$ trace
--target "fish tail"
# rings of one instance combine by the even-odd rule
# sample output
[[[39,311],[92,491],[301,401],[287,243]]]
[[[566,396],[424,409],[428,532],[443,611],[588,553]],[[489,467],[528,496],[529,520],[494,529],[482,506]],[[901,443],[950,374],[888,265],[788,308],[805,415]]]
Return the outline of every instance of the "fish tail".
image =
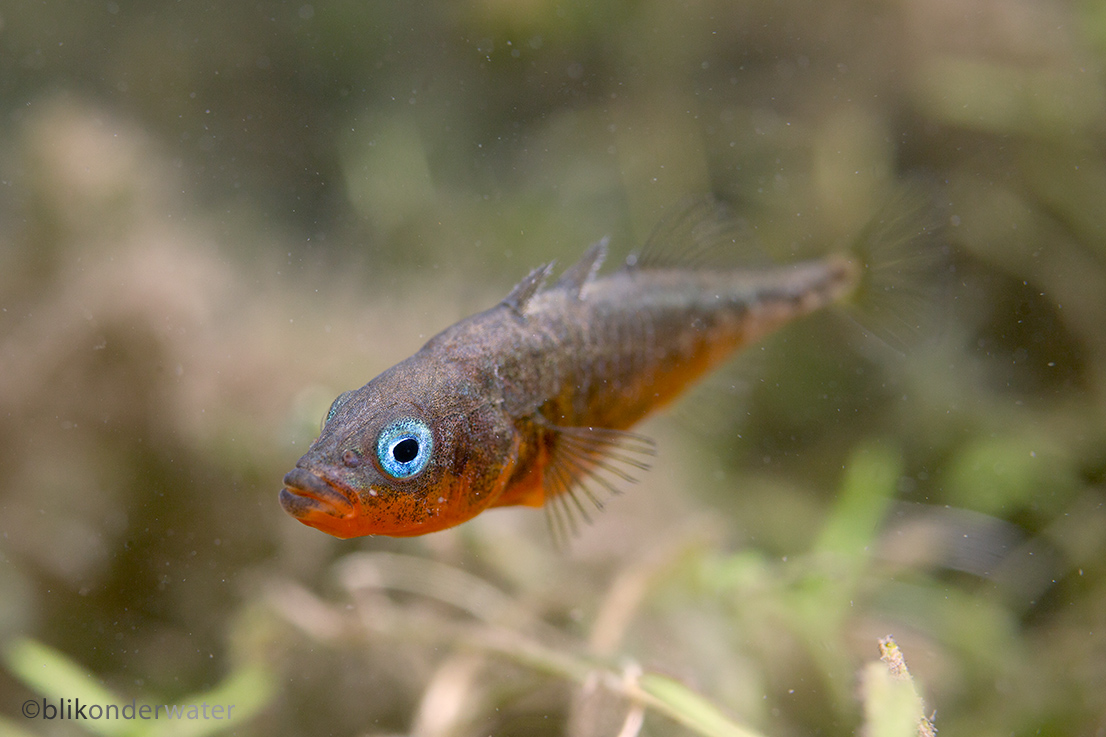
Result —
[[[911,183],[901,187],[867,224],[854,240],[847,257],[854,265],[856,280],[850,295],[842,301],[851,317],[864,329],[898,352],[905,353],[930,335],[941,322],[942,298],[950,271],[949,248],[943,237],[945,214],[934,188],[920,183]]]

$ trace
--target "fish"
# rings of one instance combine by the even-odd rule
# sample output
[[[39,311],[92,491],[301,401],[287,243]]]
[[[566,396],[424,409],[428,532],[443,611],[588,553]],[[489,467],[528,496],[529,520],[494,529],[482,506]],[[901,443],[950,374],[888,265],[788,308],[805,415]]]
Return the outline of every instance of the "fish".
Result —
[[[639,421],[669,403],[738,350],[797,319],[855,295],[875,268],[859,249],[795,263],[747,268],[718,268],[700,257],[729,242],[726,209],[709,198],[684,207],[648,241],[642,252],[608,275],[598,274],[608,252],[609,238],[596,242],[552,284],[553,262],[534,269],[494,306],[442,330],[414,354],[357,389],[339,394],[329,409],[318,437],[284,478],[279,497],[283,510],[302,523],[342,539],[369,535],[416,536],[454,527],[492,508],[511,506],[545,507],[555,537],[575,533],[577,516],[589,521],[588,510],[648,469],[656,448],[652,440],[631,430]]]

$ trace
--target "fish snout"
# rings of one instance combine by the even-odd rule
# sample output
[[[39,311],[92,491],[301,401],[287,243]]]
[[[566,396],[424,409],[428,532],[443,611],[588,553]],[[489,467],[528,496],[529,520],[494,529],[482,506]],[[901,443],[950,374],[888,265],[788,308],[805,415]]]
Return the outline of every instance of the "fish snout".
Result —
[[[286,474],[283,480],[284,488],[280,493],[280,502],[285,511],[306,524],[312,524],[311,520],[321,515],[340,518],[352,516],[355,512],[354,505],[347,495],[310,471],[297,467]]]

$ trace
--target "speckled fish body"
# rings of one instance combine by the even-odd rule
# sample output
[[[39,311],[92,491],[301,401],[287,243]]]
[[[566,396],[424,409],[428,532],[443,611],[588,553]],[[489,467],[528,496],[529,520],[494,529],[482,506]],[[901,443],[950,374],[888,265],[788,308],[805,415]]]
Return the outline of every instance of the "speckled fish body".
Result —
[[[301,522],[341,538],[378,534],[397,536],[420,535],[457,525],[494,506],[554,504],[564,514],[583,509],[576,492],[594,498],[588,483],[609,487],[645,465],[640,457],[651,452],[649,440],[626,431],[739,348],[786,323],[843,297],[857,285],[859,266],[850,259],[836,257],[761,270],[721,270],[645,264],[629,265],[604,278],[595,275],[607,249],[605,241],[596,244],[552,286],[543,287],[551,267],[537,268],[498,305],[445,329],[414,355],[335,401],[319,437],[286,477],[280,497],[284,509]]]

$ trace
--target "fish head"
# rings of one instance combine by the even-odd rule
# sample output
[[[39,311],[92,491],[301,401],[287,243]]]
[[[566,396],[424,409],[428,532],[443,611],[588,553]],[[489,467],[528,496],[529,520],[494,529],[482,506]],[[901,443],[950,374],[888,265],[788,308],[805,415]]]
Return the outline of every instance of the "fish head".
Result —
[[[474,377],[474,372],[462,365],[429,363],[417,355],[385,372],[360,389],[338,396],[331,408],[318,439],[285,477],[279,500],[286,511],[301,522],[340,538],[377,534],[396,536],[418,535],[451,527],[474,517],[493,503],[502,491],[517,462],[520,441],[514,425],[490,390],[490,384]]]

